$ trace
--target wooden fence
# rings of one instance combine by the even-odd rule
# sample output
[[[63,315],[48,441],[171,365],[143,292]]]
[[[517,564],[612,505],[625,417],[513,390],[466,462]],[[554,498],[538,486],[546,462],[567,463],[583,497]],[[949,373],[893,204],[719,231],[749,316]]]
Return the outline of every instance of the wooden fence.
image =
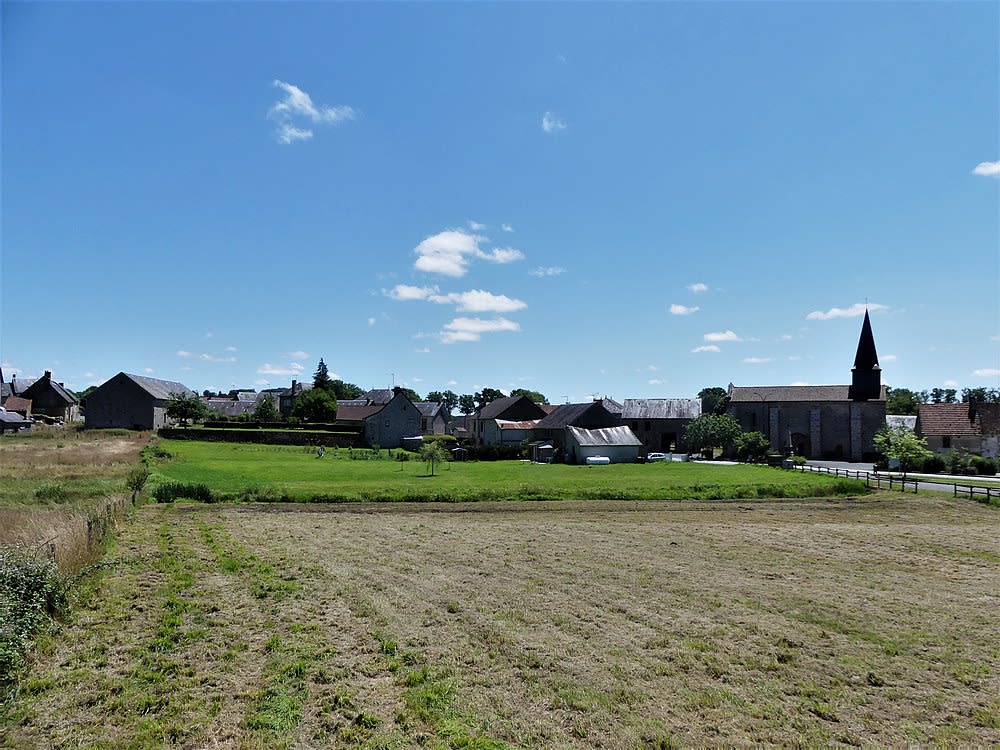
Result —
[[[904,478],[888,474],[831,467],[799,465],[791,467],[801,471],[811,471],[858,479],[866,482],[868,488],[888,489],[893,490],[918,492],[920,479]],[[996,488],[979,486],[950,482],[934,482],[927,480],[923,484],[941,488],[945,492],[949,487],[953,488],[953,497],[967,497],[982,503],[1000,506],[1000,484]]]

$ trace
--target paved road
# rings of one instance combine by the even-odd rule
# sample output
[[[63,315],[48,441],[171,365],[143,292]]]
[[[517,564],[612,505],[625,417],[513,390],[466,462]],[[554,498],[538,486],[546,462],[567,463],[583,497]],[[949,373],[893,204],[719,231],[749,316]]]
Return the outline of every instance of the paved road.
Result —
[[[874,472],[874,465],[870,462],[857,462],[814,460],[809,460],[806,465],[810,467],[820,467],[862,472]],[[970,480],[974,480],[978,483],[984,479],[1000,488],[1000,477],[976,477],[935,474],[935,478],[961,485],[970,483]],[[919,489],[940,492],[954,493],[954,489],[951,484],[944,484],[920,480],[923,475],[911,473],[907,475],[907,479],[912,479],[918,482]],[[886,476],[888,472],[881,472],[881,476]],[[899,473],[892,473],[895,478]]]

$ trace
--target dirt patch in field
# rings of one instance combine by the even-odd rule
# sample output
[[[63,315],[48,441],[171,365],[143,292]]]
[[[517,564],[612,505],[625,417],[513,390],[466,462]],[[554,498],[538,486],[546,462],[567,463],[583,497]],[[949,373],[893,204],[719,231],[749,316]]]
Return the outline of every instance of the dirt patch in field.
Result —
[[[1000,743],[1000,650],[994,619],[1000,606],[1000,514],[985,506],[942,498],[885,495],[861,500],[707,503],[556,503],[345,506],[212,506],[146,507],[135,527],[124,532],[119,552],[88,609],[40,664],[5,738],[15,747],[109,740],[108,716],[115,715],[112,743],[139,745],[152,724],[167,741],[148,746],[291,747],[458,745],[473,736],[485,746],[635,748],[727,744],[905,744],[986,745]],[[194,673],[179,680],[178,697],[123,700],[110,678],[82,704],[73,686],[97,679],[108,666],[107,639],[94,636],[94,617],[113,630],[115,674],[125,680],[142,656],[170,607],[182,611],[166,656]],[[172,565],[139,552],[151,544],[153,528]],[[120,615],[128,600],[144,603],[141,617]],[[172,575],[180,587],[163,598]]]

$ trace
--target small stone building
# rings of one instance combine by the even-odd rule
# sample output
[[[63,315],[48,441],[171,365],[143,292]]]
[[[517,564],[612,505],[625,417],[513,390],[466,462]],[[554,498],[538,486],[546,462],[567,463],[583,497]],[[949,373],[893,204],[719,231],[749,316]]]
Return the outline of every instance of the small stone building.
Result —
[[[22,387],[18,386],[18,396],[31,402],[31,413],[36,419],[41,417],[62,422],[76,421],[79,417],[79,400],[65,388],[63,384],[53,380],[51,371],[45,371],[43,376]]]
[[[974,454],[989,458],[997,458],[1000,435],[1000,404],[941,403],[937,404],[921,404],[918,409],[916,433],[927,440],[928,448],[938,454],[945,455],[956,449],[964,449]]]
[[[401,446],[402,439],[421,435],[421,413],[405,394],[397,389],[394,395],[385,403],[356,404],[352,401],[338,404],[337,423],[347,426],[360,427],[365,445],[394,448]]]
[[[626,399],[623,406],[622,420],[642,442],[645,452],[684,452],[687,448],[683,441],[683,433],[686,426],[694,419],[701,416],[701,399],[664,399]]]
[[[493,401],[476,411],[467,421],[470,435],[475,445],[502,445],[504,438],[500,422],[525,422],[539,420],[546,416],[546,410],[526,396],[522,395],[499,398]]]

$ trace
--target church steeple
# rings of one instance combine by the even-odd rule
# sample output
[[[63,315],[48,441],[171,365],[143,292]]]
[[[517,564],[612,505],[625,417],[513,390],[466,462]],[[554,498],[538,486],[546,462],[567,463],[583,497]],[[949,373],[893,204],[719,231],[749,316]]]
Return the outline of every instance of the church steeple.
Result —
[[[877,399],[881,397],[881,381],[880,376],[881,370],[879,365],[868,311],[866,310],[853,368],[852,373],[852,384],[849,390],[849,399],[857,401]]]

